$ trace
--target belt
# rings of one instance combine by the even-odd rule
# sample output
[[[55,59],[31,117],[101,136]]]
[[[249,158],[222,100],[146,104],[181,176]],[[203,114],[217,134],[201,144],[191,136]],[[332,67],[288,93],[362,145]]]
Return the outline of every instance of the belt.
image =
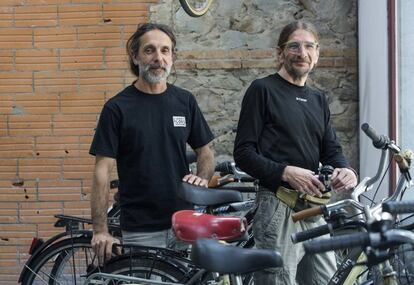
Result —
[[[284,203],[290,208],[296,211],[300,211],[308,208],[326,204],[329,203],[330,198],[332,193],[328,192],[324,193],[322,197],[316,197],[306,194],[299,193],[295,190],[291,189],[281,186],[279,186],[276,191],[276,197]]]

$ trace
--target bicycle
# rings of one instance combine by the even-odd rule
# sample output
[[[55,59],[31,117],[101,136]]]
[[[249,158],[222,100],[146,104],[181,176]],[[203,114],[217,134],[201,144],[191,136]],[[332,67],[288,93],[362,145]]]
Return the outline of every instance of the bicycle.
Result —
[[[37,248],[33,247],[31,256],[24,266],[18,281],[24,284],[72,284],[81,279],[75,271],[76,268],[85,273],[90,272],[97,267],[97,262],[89,244],[92,237],[92,231],[85,229],[84,224],[92,224],[91,219],[86,219],[61,215],[57,215],[58,220],[54,226],[66,226],[66,231],[51,238],[44,243],[37,241]],[[236,203],[233,205],[221,205],[216,210],[213,206],[206,210],[216,213],[222,213],[230,211],[247,211],[253,204],[251,201],[246,203]],[[119,207],[116,203],[108,216],[109,226],[112,233],[117,232],[116,236],[120,236],[119,219]],[[117,187],[117,181],[111,181],[111,187]],[[240,245],[250,246],[247,241],[241,241]],[[244,188],[251,191],[251,187]],[[79,261],[83,262],[82,266]]]
[[[386,136],[378,136],[374,130],[367,124],[363,124],[362,129],[371,139],[376,148],[382,149],[381,157],[376,175],[372,178],[364,178],[355,188],[352,194],[352,198],[321,206],[304,210],[293,214],[292,218],[294,221],[322,214],[328,224],[292,235],[293,242],[300,242],[327,234],[333,235],[335,230],[365,231],[369,228],[367,222],[380,214],[383,203],[390,201],[401,200],[405,190],[412,186],[411,176],[409,171],[412,158],[412,152],[402,152],[398,146]],[[388,159],[389,151],[393,153],[400,170],[401,176],[397,184],[396,191],[382,203],[371,208],[358,202],[358,197],[365,192],[370,190],[383,174],[385,170],[385,161]],[[337,270],[329,282],[328,285],[339,284],[355,284],[360,277],[368,271],[362,267],[355,267],[352,265],[362,263],[367,260],[362,248],[352,248],[342,260],[339,265]],[[348,207],[353,212],[349,218],[349,212],[344,210]]]
[[[254,243],[248,219],[252,219],[252,215],[248,215],[252,212],[253,200],[243,201],[242,193],[232,190],[223,190],[217,189],[209,190],[204,188],[184,183],[177,195],[193,204],[206,206],[202,213],[190,210],[185,210],[177,212],[173,215],[172,222],[177,238],[183,241],[192,243],[201,237],[210,237],[235,243],[236,247],[252,247]],[[124,275],[134,276],[134,280],[150,284],[216,284],[222,276],[198,267],[188,258],[187,253],[168,249],[131,245],[122,245],[130,254],[119,256],[109,261],[101,271],[104,275],[95,274],[103,278]],[[244,211],[248,210],[246,216],[215,216],[232,211]],[[252,284],[252,275],[246,275],[243,279],[244,284]],[[235,280],[230,279],[231,284],[237,284]]]
[[[92,220],[90,219],[64,215],[54,215],[58,219],[54,227],[65,227],[65,232],[56,235],[51,237],[45,241],[37,237],[33,238],[29,251],[30,257],[26,262],[20,274],[18,282],[25,284],[29,284],[36,283],[34,276],[42,274],[47,277],[39,277],[39,279],[58,279],[58,276],[61,275],[62,270],[70,260],[70,255],[80,254],[82,247],[81,245],[86,245],[92,238],[92,233],[89,226],[89,230],[85,225],[92,225]],[[114,202],[110,207],[107,214],[108,220],[108,224],[111,235],[121,238],[121,230],[119,225],[120,207],[117,197],[118,191],[114,196]],[[197,157],[194,151],[186,151],[186,160],[189,165],[197,161]],[[117,179],[109,182],[109,188],[114,189],[118,188],[119,182]],[[92,256],[90,246],[85,246],[83,255]],[[72,253],[66,246],[71,243],[77,250]],[[59,249],[61,249],[61,253],[59,255]],[[54,284],[51,280],[50,284]]]
[[[207,12],[210,7],[213,0],[180,0],[180,3],[183,8],[188,15],[192,17],[199,17],[203,15]]]
[[[192,211],[179,211],[173,215],[173,229],[180,240],[188,242],[195,242],[197,238],[211,236],[217,239],[231,241],[241,236],[231,235],[234,231],[238,234],[239,230],[226,231],[227,227],[234,224],[228,223],[232,221],[237,225],[241,223],[230,216],[230,221],[226,221],[227,217],[208,216],[211,214],[215,215],[229,212],[248,210],[246,215],[242,216],[242,228],[246,228],[244,241],[236,241],[235,247],[251,248],[254,244],[253,234],[251,230],[255,209],[250,209],[253,205],[254,201],[235,201],[240,193],[232,191],[215,189],[210,191],[185,183],[177,194],[183,199],[193,204],[206,206],[204,212],[208,214],[196,213]],[[162,250],[157,253],[148,253],[148,247],[135,247],[136,255],[119,257],[111,261],[103,270],[104,274],[103,278],[114,278],[114,275],[106,275],[109,273],[117,276],[124,275],[130,275],[135,277],[134,281],[151,284],[163,284],[167,282],[182,284],[222,284],[217,282],[224,282],[223,276],[195,267],[191,260],[170,251]],[[245,182],[254,180],[236,168],[234,163],[225,162],[217,166],[216,170],[220,171],[223,179],[216,179],[222,187],[236,180]],[[242,280],[231,275],[227,284],[240,284],[236,282],[244,284],[252,284],[253,278],[251,274],[242,275]],[[162,283],[157,283],[147,280],[153,278],[161,279]],[[232,202],[231,204],[217,207],[217,204]],[[219,228],[225,224],[224,230]],[[259,184],[256,180],[255,187]],[[182,267],[183,262],[187,265]],[[105,279],[103,283],[109,280]]]
[[[246,249],[238,247],[225,245],[216,240],[201,238],[196,241],[191,252],[191,261],[197,266],[211,272],[218,272],[224,274],[231,274],[235,285],[243,285],[243,275],[251,273],[255,271],[271,267],[279,267],[284,265],[279,253],[273,250],[253,249]],[[139,284],[186,285],[182,283],[158,282],[145,279],[120,275],[100,273],[96,273],[91,275],[83,285],[91,284],[90,282],[105,278],[107,282],[113,281],[140,282]],[[229,263],[222,259],[222,255],[232,260],[238,260],[238,263]]]

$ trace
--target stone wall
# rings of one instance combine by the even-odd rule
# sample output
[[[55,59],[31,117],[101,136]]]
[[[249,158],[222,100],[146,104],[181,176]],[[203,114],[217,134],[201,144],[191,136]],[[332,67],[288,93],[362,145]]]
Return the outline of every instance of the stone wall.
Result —
[[[310,21],[315,24],[321,34],[321,57],[317,68],[311,75],[308,84],[326,93],[330,104],[333,124],[343,145],[347,156],[354,167],[358,169],[358,138],[357,47],[357,0],[283,0],[215,0],[207,14],[199,18],[191,18],[180,8],[179,1],[164,0],[150,8],[150,20],[167,24],[173,28],[178,40],[177,50],[176,75],[170,80],[194,93],[215,135],[214,148],[219,160],[229,158],[232,153],[240,106],[245,90],[254,79],[276,72],[276,54],[275,47],[280,30],[287,23],[299,19]]]

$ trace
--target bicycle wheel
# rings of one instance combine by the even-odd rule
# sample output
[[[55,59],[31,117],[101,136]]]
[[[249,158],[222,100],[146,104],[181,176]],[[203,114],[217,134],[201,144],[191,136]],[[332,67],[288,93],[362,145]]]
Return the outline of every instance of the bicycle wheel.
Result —
[[[180,0],[181,5],[187,14],[191,16],[192,17],[199,17],[205,14],[209,8],[213,0]]]
[[[414,284],[414,250],[412,246],[408,245],[401,245],[396,249],[394,254],[391,259],[391,264],[393,268],[396,272],[399,284],[402,285],[410,284]]]
[[[83,281],[86,280],[88,273],[89,273],[96,268],[98,263],[90,244],[92,238],[88,237],[77,237],[72,239],[66,239],[53,244],[38,256],[26,275],[22,279],[22,284],[27,285],[49,284],[50,285],[66,285],[83,284]]]
[[[149,256],[134,256],[130,257],[125,256],[117,260],[108,263],[102,271],[105,273],[123,275],[159,281],[169,282],[186,283],[187,278],[184,272],[171,264],[167,262],[160,259]],[[111,285],[119,284],[123,284],[121,280],[118,284],[118,282],[112,281]]]

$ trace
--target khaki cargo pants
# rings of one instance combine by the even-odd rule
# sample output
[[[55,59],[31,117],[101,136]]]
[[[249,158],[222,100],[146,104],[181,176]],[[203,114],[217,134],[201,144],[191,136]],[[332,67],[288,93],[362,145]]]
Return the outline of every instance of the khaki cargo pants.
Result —
[[[292,233],[294,233],[321,225],[325,223],[322,217],[316,221],[302,221],[294,223],[291,218],[292,210],[277,198],[273,192],[260,190],[257,195],[256,202],[258,207],[254,219],[253,230],[256,246],[257,248],[272,249],[279,251],[283,259],[284,265],[282,268],[273,268],[257,272],[254,275],[255,284],[266,285],[278,284],[289,285],[299,284],[308,285],[326,285],[336,270],[336,265],[334,253],[330,252],[314,255],[306,254],[301,243],[297,244],[293,244],[290,237]]]

